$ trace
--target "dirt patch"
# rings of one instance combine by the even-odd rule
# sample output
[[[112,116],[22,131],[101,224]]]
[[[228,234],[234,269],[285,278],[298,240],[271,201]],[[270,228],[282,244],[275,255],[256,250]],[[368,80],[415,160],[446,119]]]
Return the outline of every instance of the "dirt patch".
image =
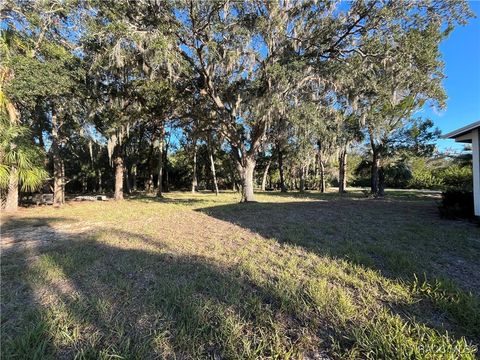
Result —
[[[6,231],[2,231],[2,235],[0,241],[0,246],[2,250],[8,252],[13,251],[34,250],[35,248],[52,246],[62,241],[70,240],[79,236],[79,235],[86,236],[90,233],[92,233],[93,227],[86,223],[80,223],[70,224],[65,224],[43,225],[37,224],[17,227]]]

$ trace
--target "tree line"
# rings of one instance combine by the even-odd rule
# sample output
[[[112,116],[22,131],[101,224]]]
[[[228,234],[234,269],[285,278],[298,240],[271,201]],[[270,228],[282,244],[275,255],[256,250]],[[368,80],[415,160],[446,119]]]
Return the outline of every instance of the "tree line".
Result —
[[[263,188],[275,187],[283,191],[295,187],[303,191],[308,187],[325,191],[327,174],[335,164],[339,191],[344,192],[349,172],[348,157],[361,146],[368,157],[363,163],[369,170],[371,194],[383,196],[387,167],[398,154],[432,155],[436,132],[431,121],[414,116],[425,106],[445,107],[446,95],[442,85],[444,66],[438,46],[456,26],[465,24],[472,14],[465,0],[426,1],[371,0],[347,2],[324,0],[240,1],[148,0],[138,1],[56,0],[34,1],[7,0],[0,7],[1,24],[0,55],[0,185],[5,209],[14,210],[18,205],[19,191],[34,191],[46,183],[52,185],[55,205],[64,204],[66,187],[79,191],[112,189],[116,200],[122,200],[124,191],[155,191],[159,197],[171,187],[197,189],[204,185],[217,192],[219,188],[238,188],[244,201],[253,201],[255,182]]]

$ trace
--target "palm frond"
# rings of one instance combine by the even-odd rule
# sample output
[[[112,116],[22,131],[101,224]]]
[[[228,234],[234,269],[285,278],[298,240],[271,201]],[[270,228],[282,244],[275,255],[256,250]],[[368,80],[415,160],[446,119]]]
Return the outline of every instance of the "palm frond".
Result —
[[[11,173],[13,168],[17,169],[18,178],[22,191],[32,191],[40,187],[48,177],[48,174],[43,167],[42,154],[42,149],[32,143],[30,135],[30,129],[13,122],[6,116],[0,116],[0,188],[7,188],[9,183]]]
[[[22,192],[23,191],[33,191],[37,189],[42,186],[43,182],[48,178],[48,174],[43,168],[37,167],[26,169],[19,169],[18,174]]]
[[[5,189],[8,187],[10,174],[10,167],[4,164],[1,164],[0,162],[0,189]]]

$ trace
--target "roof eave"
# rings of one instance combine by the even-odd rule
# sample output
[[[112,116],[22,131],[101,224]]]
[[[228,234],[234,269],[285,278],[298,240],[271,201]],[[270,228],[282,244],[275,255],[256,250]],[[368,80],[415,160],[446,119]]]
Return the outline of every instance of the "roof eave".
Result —
[[[475,129],[480,127],[480,121],[478,121],[448,133],[442,136],[443,139],[454,139],[460,137],[465,134],[471,132]]]

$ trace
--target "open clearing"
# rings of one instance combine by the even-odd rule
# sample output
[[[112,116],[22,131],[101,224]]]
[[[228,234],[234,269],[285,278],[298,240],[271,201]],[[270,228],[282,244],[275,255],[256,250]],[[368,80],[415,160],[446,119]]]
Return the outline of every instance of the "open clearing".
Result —
[[[151,358],[194,359],[295,358],[318,359],[343,358],[448,358],[475,358],[475,349],[480,342],[480,228],[472,223],[441,219],[437,211],[435,194],[399,191],[379,200],[365,198],[359,191],[340,198],[337,194],[297,194],[259,193],[257,203],[238,204],[239,195],[231,193],[213,194],[168,193],[163,200],[146,197],[131,198],[122,202],[69,203],[62,209],[47,207],[23,209],[16,215],[2,215],[2,350],[2,358],[83,358]]]

